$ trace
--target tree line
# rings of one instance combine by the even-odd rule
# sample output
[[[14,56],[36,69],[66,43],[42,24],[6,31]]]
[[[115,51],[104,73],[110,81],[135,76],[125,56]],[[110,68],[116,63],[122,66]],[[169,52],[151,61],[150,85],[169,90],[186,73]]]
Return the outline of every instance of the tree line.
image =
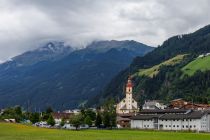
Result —
[[[69,123],[75,126],[77,130],[80,125],[85,124],[86,124],[91,127],[104,128],[111,128],[116,127],[116,117],[115,104],[113,100],[108,100],[101,108],[97,108],[96,111],[95,111],[91,109],[82,108],[80,112],[81,113],[70,115],[68,119],[62,118],[62,120],[60,124],[60,126],[62,126],[67,123]],[[27,120],[30,120],[30,124],[34,124],[38,122],[43,121],[47,122],[48,125],[53,126],[54,126],[56,122],[55,121],[53,117],[53,110],[50,106],[45,111],[41,112],[29,112],[25,111],[19,106],[14,106],[16,107],[11,107],[4,109],[0,116],[0,120],[9,119],[15,119],[17,123],[23,123]]]

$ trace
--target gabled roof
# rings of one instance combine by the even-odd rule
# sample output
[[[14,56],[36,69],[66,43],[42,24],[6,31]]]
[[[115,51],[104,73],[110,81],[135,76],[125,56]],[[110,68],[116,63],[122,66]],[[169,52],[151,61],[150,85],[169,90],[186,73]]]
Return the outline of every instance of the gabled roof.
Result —
[[[199,119],[206,114],[206,112],[200,111],[194,111],[192,112],[191,112],[187,114],[166,114],[160,117],[160,119],[170,119],[168,120],[173,119]]]
[[[155,118],[168,120],[179,119],[179,120],[182,119],[200,119],[205,115],[210,113],[210,111],[189,111],[185,113],[180,113],[170,114],[172,113],[166,114],[168,113],[164,114],[139,114],[130,118],[132,120],[150,120]]]
[[[62,112],[57,113],[59,112],[56,112],[52,113],[53,118],[56,119],[68,119],[75,113],[62,113],[64,112],[60,113]]]
[[[131,120],[151,120],[155,118],[158,118],[162,115],[155,114],[157,115],[144,115],[140,114],[142,115],[138,115],[131,117]]]
[[[126,110],[127,108],[126,103],[124,106],[119,109],[121,110]]]
[[[139,108],[137,108],[132,105],[132,109],[128,109],[126,105],[125,105],[119,109],[122,110],[137,110]]]
[[[190,110],[184,109],[151,109],[153,110],[149,109],[145,109],[143,110],[142,110],[138,113],[141,114],[158,114],[173,113],[185,113]]]
[[[132,105],[132,109],[136,110],[137,108]]]

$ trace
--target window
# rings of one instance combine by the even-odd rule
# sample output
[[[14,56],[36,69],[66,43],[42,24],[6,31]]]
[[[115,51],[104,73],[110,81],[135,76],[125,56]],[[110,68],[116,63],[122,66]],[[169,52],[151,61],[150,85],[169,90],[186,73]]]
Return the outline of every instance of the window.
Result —
[[[190,128],[192,128],[192,125],[190,125]]]
[[[171,125],[168,126],[171,127]]]
[[[146,126],[149,127],[149,125]]]
[[[175,127],[175,125],[172,126]]]
[[[181,126],[184,128],[184,125]]]
[[[186,125],[186,128],[188,128],[188,125]]]
[[[194,128],[196,128],[196,125],[194,125]]]
[[[179,127],[179,125],[176,126]]]
[[[167,127],[167,126],[168,125],[164,126]]]
[[[143,126],[146,127],[146,125]]]

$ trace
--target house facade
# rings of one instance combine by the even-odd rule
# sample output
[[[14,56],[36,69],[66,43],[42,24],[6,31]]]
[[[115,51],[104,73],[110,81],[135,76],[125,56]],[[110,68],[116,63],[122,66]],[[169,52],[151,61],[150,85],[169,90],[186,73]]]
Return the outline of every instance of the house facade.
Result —
[[[210,132],[210,113],[209,111],[187,110],[178,109],[176,110],[161,110],[156,111],[154,110],[150,112],[148,111],[144,111],[141,113],[137,115],[130,118],[131,120],[131,128],[140,129],[150,129],[163,130],[182,131],[186,130],[187,131],[197,131]]]
[[[147,102],[146,100],[142,107],[142,109],[165,109],[166,107],[166,105],[165,105],[159,101],[157,100],[148,100]]]

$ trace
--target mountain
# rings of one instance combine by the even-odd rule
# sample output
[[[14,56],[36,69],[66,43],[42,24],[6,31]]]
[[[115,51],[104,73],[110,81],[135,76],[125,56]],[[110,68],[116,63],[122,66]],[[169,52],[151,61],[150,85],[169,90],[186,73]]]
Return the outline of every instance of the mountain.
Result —
[[[106,84],[120,71],[127,67],[131,62],[134,57],[143,55],[153,50],[153,48],[143,44],[133,41],[117,41],[113,40],[111,41],[103,41],[93,42],[83,49],[76,50],[64,45],[64,43],[52,42],[49,43],[44,46],[33,51],[27,52],[14,58],[10,61],[0,65],[0,107],[19,105],[32,109],[43,109],[49,106],[59,110],[78,107],[78,106],[86,103],[89,99],[99,95]]]
[[[33,65],[39,62],[46,61],[54,61],[62,58],[66,56],[75,50],[73,48],[69,46],[64,44],[64,42],[60,42],[54,41],[52,42],[46,43],[45,45],[37,49],[30,51],[28,51],[11,59],[12,60],[8,61],[2,65],[0,65],[0,70],[2,70],[4,68],[8,69],[8,67],[12,67],[16,68],[17,67],[21,67],[31,65]]]
[[[130,65],[130,67],[122,71],[115,77],[111,81],[102,92],[102,94],[97,96],[88,102],[90,105],[99,104],[110,98],[113,98],[117,101],[124,96],[123,91],[124,84],[129,74],[131,74],[135,84],[134,95],[137,100],[142,104],[145,99],[156,99],[163,100],[166,102],[176,98],[184,98],[184,99],[200,103],[210,103],[210,83],[209,58],[202,58],[198,60],[197,59],[199,55],[204,55],[210,53],[210,24],[192,33],[183,35],[178,35],[170,38],[163,43],[163,44],[144,56],[138,57],[135,58]],[[187,69],[189,72],[186,72],[186,67]],[[189,71],[194,71],[192,73]]]

